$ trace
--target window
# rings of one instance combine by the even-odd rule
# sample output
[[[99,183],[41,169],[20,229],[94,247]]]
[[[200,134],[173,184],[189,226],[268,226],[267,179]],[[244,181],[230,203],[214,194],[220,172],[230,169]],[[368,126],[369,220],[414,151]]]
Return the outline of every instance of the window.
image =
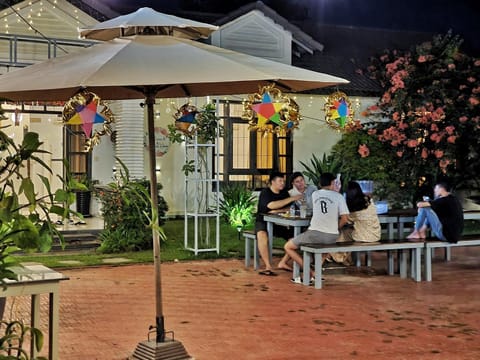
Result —
[[[248,121],[242,119],[243,107],[241,102],[224,101],[219,104],[219,114],[224,130],[224,137],[220,139],[218,148],[220,160],[219,169],[220,181],[224,183],[234,182],[244,182],[251,189],[258,189],[264,187],[272,170],[278,170],[290,176],[293,164],[292,157],[293,147],[291,134],[285,132],[277,134],[268,133],[264,134],[249,130]]]
[[[66,146],[66,157],[70,165],[71,174],[76,178],[85,178],[90,179],[91,175],[90,153],[85,151],[85,147],[86,137],[80,125],[69,125],[65,126]]]

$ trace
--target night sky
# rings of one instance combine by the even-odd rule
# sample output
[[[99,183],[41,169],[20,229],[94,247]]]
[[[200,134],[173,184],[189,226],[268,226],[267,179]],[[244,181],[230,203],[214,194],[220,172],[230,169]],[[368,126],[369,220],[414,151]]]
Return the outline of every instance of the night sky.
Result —
[[[344,0],[263,0],[263,2],[288,19],[298,21],[309,19],[314,19],[322,23],[343,25],[402,30],[411,30],[438,33],[445,33],[450,29],[464,38],[466,47],[473,49],[476,54],[480,54],[480,0]],[[187,11],[200,11],[224,14],[252,1],[236,0],[97,0],[108,5],[113,9],[121,13],[126,13],[134,11],[140,7],[148,6],[162,12],[174,14],[180,10]]]

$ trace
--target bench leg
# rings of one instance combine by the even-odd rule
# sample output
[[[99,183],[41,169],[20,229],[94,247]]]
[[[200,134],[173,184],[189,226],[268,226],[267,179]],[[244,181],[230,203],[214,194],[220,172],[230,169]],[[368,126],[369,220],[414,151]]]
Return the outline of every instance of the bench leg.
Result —
[[[399,254],[399,263],[400,277],[404,279],[407,278],[407,267],[406,250],[398,250]]]
[[[410,265],[409,263],[410,269],[410,276],[413,280],[415,277],[416,270],[415,265],[415,258],[414,251],[417,249],[410,249],[409,251],[410,261]]]
[[[365,256],[366,258],[366,266],[371,267],[372,262],[371,257],[371,253],[372,252],[368,251]]]
[[[388,274],[390,275],[394,275],[394,255],[393,251],[389,250],[387,250],[388,266]]]
[[[361,258],[362,252],[356,252],[355,255],[355,261],[356,267],[360,267],[361,265]]]
[[[250,265],[250,258],[251,257],[250,250],[250,238],[246,237],[245,238],[245,266],[247,269]]]
[[[315,288],[317,289],[321,289],[322,287],[322,261],[323,259],[322,254],[318,253],[316,253],[315,256]]]
[[[434,249],[426,248],[425,249],[425,280],[428,281],[432,281],[432,250]]]
[[[420,248],[417,248],[416,250],[415,248],[413,254],[415,258],[414,264],[415,272],[414,278],[416,282],[420,282],[421,280],[421,255],[422,249]]]
[[[308,252],[304,251],[303,254],[303,285],[308,286],[309,286],[310,276],[310,272],[311,254]]]
[[[451,259],[451,249],[450,247],[446,247],[445,250],[445,261],[450,261]]]

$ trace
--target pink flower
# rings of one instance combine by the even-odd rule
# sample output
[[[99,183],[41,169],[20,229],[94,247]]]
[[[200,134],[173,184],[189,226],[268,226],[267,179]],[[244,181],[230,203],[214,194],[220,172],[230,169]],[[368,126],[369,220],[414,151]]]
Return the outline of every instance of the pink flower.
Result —
[[[478,61],[477,59],[474,63],[474,66],[480,66],[480,59]]]
[[[398,157],[402,157],[403,155],[403,151],[397,151],[396,154]]]
[[[479,104],[480,102],[477,98],[473,97],[470,97],[469,100],[470,104],[474,106]]]
[[[408,147],[413,148],[417,146],[418,145],[418,141],[416,139],[412,139],[408,141],[407,144]]]
[[[467,88],[467,86],[463,84],[459,86],[459,89],[462,90],[466,88]]]
[[[417,61],[420,63],[423,63],[427,61],[427,57],[423,55],[419,56]]]
[[[392,115],[392,119],[395,121],[398,121],[400,118],[400,116],[398,112],[394,112]]]
[[[358,148],[358,152],[362,158],[368,157],[370,153],[370,151],[367,145],[365,144],[360,144]]]
[[[441,150],[438,149],[434,151],[434,154],[437,159],[439,159],[443,157],[444,153],[442,150]]]
[[[468,81],[471,83],[473,83],[477,80],[473,77],[471,76],[467,78],[467,82]]]
[[[437,125],[438,124],[432,123],[430,128],[432,132],[433,131],[439,131],[439,129]]]
[[[472,89],[472,93],[475,94],[480,93],[480,87],[475,87],[477,88]]]
[[[467,122],[468,121],[468,117],[466,116],[461,116],[459,119],[460,122],[463,123]]]
[[[373,128],[369,129],[367,130],[369,131],[367,131],[369,135],[375,135],[377,133],[377,129]]]
[[[450,70],[454,70],[456,68],[455,64],[451,63],[449,64],[448,65],[448,69]]]
[[[456,140],[457,137],[454,135],[452,135],[447,138],[447,142],[454,144]]]
[[[449,127],[448,125],[445,129],[445,131],[446,131],[448,135],[452,135],[455,131],[455,127],[451,125]]]

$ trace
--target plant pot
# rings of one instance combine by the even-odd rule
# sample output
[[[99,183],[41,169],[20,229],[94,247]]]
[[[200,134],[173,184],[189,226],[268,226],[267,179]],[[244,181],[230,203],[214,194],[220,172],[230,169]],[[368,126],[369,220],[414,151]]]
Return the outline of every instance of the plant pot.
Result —
[[[76,211],[81,214],[85,217],[89,217],[91,216],[90,211],[91,195],[92,191],[78,191],[80,192],[76,192]]]

